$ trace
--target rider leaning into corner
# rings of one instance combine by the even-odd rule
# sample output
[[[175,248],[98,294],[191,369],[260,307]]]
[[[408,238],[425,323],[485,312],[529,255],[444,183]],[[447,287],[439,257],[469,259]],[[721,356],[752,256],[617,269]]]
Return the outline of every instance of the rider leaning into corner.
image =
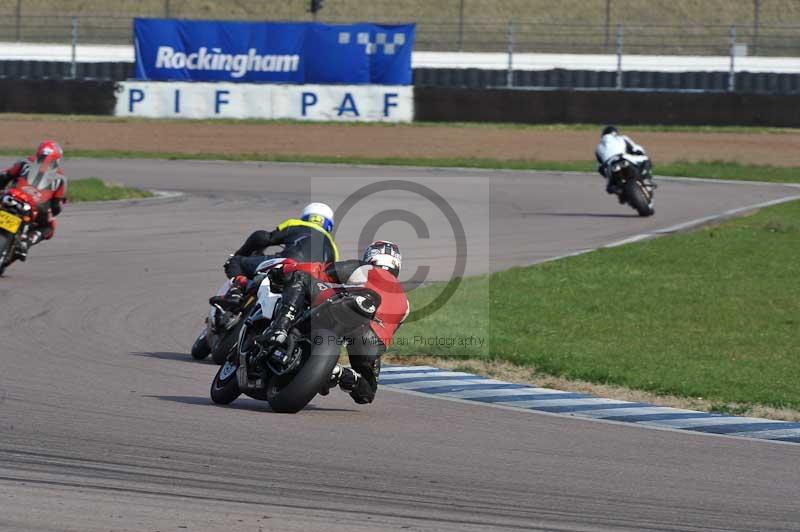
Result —
[[[252,233],[243,244],[228,260],[224,266],[225,273],[231,280],[231,287],[225,295],[212,297],[210,303],[226,309],[234,309],[238,307],[243,297],[248,280],[253,278],[259,265],[266,260],[277,257],[289,258],[299,262],[331,262],[339,260],[339,253],[331,233],[334,225],[334,217],[332,209],[324,203],[311,203],[304,208],[299,219],[290,218],[280,223],[274,231],[259,230]],[[274,255],[264,255],[262,250],[271,246],[284,246],[283,250]]]
[[[40,197],[35,225],[29,233],[26,239],[20,241],[20,246],[17,251],[20,260],[24,261],[31,246],[35,245],[44,240],[49,240],[55,235],[56,223],[55,217],[60,214],[65,198],[67,183],[62,166],[63,151],[59,144],[52,140],[44,140],[39,145],[34,155],[20,160],[0,173],[0,190],[4,189],[9,186],[28,186],[36,188]],[[35,175],[30,174],[33,168]]]
[[[629,136],[620,134],[617,128],[609,125],[602,130],[600,141],[597,146],[595,154],[599,164],[598,171],[607,181],[606,191],[610,194],[616,194],[620,192],[611,178],[608,163],[622,156],[635,165],[645,181],[652,181],[652,164],[646,152],[642,146],[636,143]]]
[[[336,366],[326,387],[321,393],[326,396],[329,389],[338,385],[349,394],[356,403],[362,404],[371,403],[377,391],[380,368],[380,358],[390,345],[394,334],[409,312],[409,304],[403,288],[397,279],[400,271],[402,259],[398,245],[387,241],[376,241],[365,249],[362,259],[327,263],[313,262],[300,263],[290,262],[279,268],[269,272],[270,281],[274,286],[283,287],[281,305],[268,329],[260,341],[272,346],[281,345],[287,342],[289,326],[310,304],[338,289],[356,286],[370,288],[380,297],[380,302],[368,328],[361,338],[354,339],[347,346],[351,368]]]

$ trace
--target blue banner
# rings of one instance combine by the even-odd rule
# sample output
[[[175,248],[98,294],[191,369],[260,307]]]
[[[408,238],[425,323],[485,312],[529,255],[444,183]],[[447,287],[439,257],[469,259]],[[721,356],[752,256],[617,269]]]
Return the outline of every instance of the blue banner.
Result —
[[[227,22],[154,19],[134,19],[134,37],[136,57],[135,72],[138,80],[173,81],[213,81],[286,83],[411,85],[411,55],[415,33],[415,25],[381,25],[364,23],[341,25],[314,23]]]

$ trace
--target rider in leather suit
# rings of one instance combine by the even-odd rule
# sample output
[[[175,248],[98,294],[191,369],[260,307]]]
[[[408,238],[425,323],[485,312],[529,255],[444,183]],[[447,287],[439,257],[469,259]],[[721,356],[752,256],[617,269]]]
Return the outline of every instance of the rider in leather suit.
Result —
[[[349,394],[357,404],[372,403],[377,390],[381,356],[390,345],[394,334],[409,312],[409,304],[404,291],[397,279],[400,270],[402,257],[396,244],[385,241],[377,241],[366,248],[362,259],[328,263],[290,263],[269,272],[272,285],[283,286],[281,304],[269,329],[264,333],[264,342],[268,345],[280,345],[287,342],[289,326],[304,310],[324,292],[344,287],[361,286],[371,289],[380,297],[380,302],[370,323],[370,327],[363,336],[347,345],[351,368],[336,366],[326,387],[321,393],[325,396],[331,387],[338,385]]]
[[[252,233],[243,244],[228,260],[224,265],[225,273],[231,280],[231,287],[226,295],[211,297],[210,303],[228,309],[235,309],[240,304],[248,279],[252,279],[259,265],[266,260],[276,257],[290,258],[300,262],[305,261],[330,262],[338,260],[339,256],[337,247],[330,232],[333,228],[333,211],[328,205],[321,203],[311,203],[305,207],[299,219],[291,218],[284,221],[273,231],[258,230]],[[263,250],[269,246],[284,246],[283,250],[274,255],[263,255]]]
[[[21,240],[17,253],[20,260],[26,260],[29,248],[44,240],[49,240],[54,236],[57,224],[55,218],[62,210],[62,206],[65,201],[67,182],[61,163],[63,155],[63,151],[59,144],[51,140],[44,140],[39,145],[34,155],[20,160],[0,173],[0,191],[8,186],[22,186],[27,185],[37,189],[39,200],[35,225],[28,234],[26,239]],[[31,168],[36,168],[37,175],[29,175]]]

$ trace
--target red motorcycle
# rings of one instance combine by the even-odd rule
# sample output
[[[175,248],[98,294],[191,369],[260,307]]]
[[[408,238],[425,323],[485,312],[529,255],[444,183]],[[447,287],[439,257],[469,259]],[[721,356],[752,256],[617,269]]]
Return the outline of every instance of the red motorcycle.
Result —
[[[42,165],[32,162],[24,177],[18,178],[14,186],[4,191],[0,191],[0,236],[0,275],[2,275],[7,267],[20,258],[20,247],[26,240],[31,229],[43,221],[38,218],[50,216],[47,210],[41,208],[53,198],[54,190],[62,182],[56,166],[45,161]]]

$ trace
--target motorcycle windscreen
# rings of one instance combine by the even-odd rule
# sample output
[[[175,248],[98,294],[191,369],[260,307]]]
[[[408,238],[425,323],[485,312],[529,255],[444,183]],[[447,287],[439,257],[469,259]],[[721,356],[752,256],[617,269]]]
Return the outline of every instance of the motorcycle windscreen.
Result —
[[[40,190],[55,190],[58,186],[60,180],[60,176],[58,172],[59,166],[56,162],[48,158],[40,162],[34,162],[30,163],[25,177],[28,184]]]

